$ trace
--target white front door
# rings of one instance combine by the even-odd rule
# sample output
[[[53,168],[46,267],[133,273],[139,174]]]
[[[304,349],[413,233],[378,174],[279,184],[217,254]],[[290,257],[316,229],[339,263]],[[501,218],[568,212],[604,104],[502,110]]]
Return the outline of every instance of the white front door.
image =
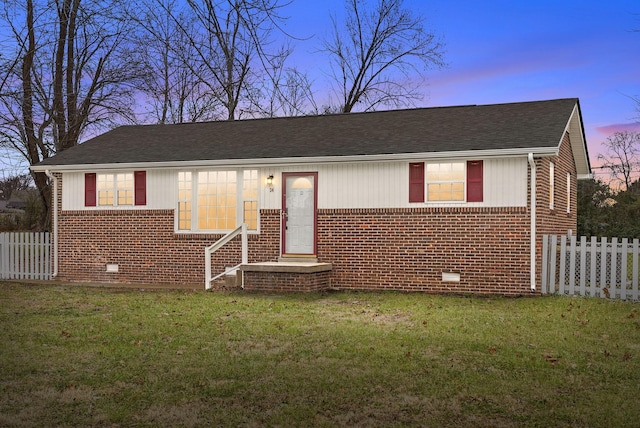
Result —
[[[316,215],[316,189],[317,173],[283,173],[284,188],[283,203],[283,254],[294,255],[315,255]]]

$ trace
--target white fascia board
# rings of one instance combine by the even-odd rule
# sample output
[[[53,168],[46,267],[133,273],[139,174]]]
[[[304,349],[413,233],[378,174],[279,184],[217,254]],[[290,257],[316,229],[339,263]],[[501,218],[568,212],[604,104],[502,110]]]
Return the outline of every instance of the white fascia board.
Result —
[[[223,167],[233,168],[252,167],[269,167],[282,165],[326,163],[324,164],[367,162],[436,160],[441,159],[461,159],[503,157],[526,156],[531,152],[537,157],[554,156],[558,155],[558,147],[538,147],[530,148],[479,150],[435,152],[364,155],[305,157],[271,158],[207,160],[183,161],[94,164],[56,165],[31,166],[31,170],[37,172],[48,170],[52,172],[62,172],[133,169],[186,168]]]
[[[580,115],[579,106],[577,102],[565,127],[565,129],[560,139],[558,146],[562,143],[565,133],[569,133],[573,155],[579,175],[584,175],[591,174],[591,169],[584,132],[583,133],[582,119]]]

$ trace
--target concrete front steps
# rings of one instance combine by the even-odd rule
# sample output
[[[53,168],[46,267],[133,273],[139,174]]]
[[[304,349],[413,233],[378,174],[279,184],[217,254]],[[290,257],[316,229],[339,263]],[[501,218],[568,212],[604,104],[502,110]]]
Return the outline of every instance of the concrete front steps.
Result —
[[[244,275],[244,290],[279,292],[287,291],[296,292],[309,292],[326,290],[331,288],[331,279],[332,263],[318,263],[317,259],[293,258],[282,258],[277,262],[252,263],[241,265],[240,270]]]

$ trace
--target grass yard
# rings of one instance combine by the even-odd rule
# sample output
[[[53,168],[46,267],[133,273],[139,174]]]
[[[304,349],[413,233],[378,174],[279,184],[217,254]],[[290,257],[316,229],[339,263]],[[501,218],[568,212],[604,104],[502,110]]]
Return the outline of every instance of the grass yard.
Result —
[[[129,290],[76,286],[68,287],[1,283],[0,288],[0,426],[118,426],[434,426],[637,427],[640,423],[640,316],[638,304],[603,300],[560,297],[520,298],[458,297],[392,293],[342,293],[281,295]]]

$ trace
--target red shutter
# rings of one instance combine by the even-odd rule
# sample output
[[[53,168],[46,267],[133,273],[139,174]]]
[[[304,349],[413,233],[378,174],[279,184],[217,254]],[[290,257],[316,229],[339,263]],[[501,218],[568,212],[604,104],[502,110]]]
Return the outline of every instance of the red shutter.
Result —
[[[96,183],[97,177],[96,173],[85,173],[85,206],[96,206]]]
[[[420,162],[421,163],[409,163],[409,202],[424,202],[425,200],[424,163]]]
[[[480,161],[467,161],[467,202],[483,202],[483,161],[479,160]]]
[[[134,197],[135,205],[146,205],[146,171],[134,171],[134,192],[135,196]]]

